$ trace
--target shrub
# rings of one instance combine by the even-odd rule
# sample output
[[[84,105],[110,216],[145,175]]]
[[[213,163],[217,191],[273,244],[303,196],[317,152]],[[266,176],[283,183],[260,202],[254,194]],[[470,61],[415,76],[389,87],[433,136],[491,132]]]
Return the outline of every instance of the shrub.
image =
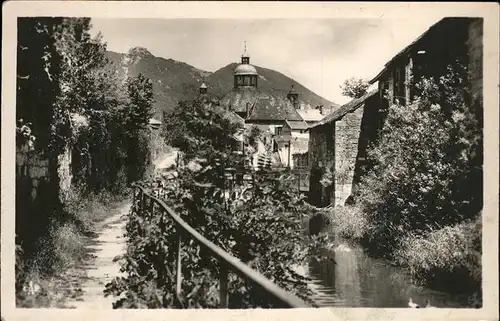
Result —
[[[333,207],[329,212],[329,216],[331,221],[331,230],[335,235],[345,239],[361,240],[372,228],[371,224],[364,213],[359,208],[350,206]]]
[[[409,268],[410,273],[418,280],[426,282],[430,281],[436,274],[441,273],[455,274],[462,278],[462,285],[467,282],[462,277],[473,278],[477,286],[481,284],[481,216],[477,216],[479,217],[474,221],[469,220],[455,225],[429,231],[421,235],[410,234],[403,239],[401,247],[395,253],[398,263]]]
[[[374,226],[367,235],[373,252],[391,256],[392,252],[399,247],[400,240],[410,232],[418,234],[451,225],[455,225],[470,219],[474,219],[482,207],[482,125],[477,116],[479,107],[472,104],[466,89],[466,70],[458,64],[448,69],[448,73],[436,81],[432,79],[422,79],[415,85],[416,99],[406,106],[395,104],[390,107],[377,144],[371,147],[368,153],[369,158],[374,162],[374,167],[361,181],[357,199],[361,209]]]
[[[66,223],[62,225],[54,227],[50,236],[53,241],[56,258],[56,270],[61,272],[73,266],[84,258],[85,254],[85,244],[82,236],[75,225],[71,223]]]
[[[294,265],[303,263],[322,240],[319,236],[310,243],[302,228],[303,217],[312,209],[290,188],[291,177],[288,172],[273,172],[257,173],[248,168],[246,173],[254,175],[253,187],[248,195],[243,196],[227,197],[228,188],[225,174],[226,168],[237,168],[241,160],[231,152],[241,148],[241,143],[235,139],[235,134],[241,127],[228,120],[224,111],[216,106],[208,106],[196,101],[192,104],[184,103],[175,111],[172,126],[177,126],[167,139],[184,154],[186,162],[196,165],[178,169],[178,180],[165,188],[165,202],[192,227],[215,244],[266,276],[278,285],[309,302],[311,294],[304,277],[293,271]],[[171,220],[164,214],[141,211],[134,206],[126,228],[127,250],[121,270],[127,274],[125,278],[117,278],[107,285],[106,293],[126,296],[115,303],[114,307],[133,308],[144,306],[151,308],[194,307],[214,308],[218,306],[218,276],[221,268],[217,261],[191,240],[183,238],[182,256],[182,293],[180,298],[175,297],[175,271],[177,234]],[[230,308],[273,307],[276,303],[256,287],[231,274],[228,286]]]

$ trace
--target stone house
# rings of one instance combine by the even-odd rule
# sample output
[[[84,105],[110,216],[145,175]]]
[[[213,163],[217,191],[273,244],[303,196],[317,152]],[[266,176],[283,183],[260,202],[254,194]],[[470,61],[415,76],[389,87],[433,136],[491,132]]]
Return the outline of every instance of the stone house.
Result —
[[[342,205],[351,193],[353,182],[358,180],[363,170],[368,166],[366,162],[366,150],[368,146],[375,138],[381,123],[376,118],[380,118],[379,99],[378,90],[373,90],[362,97],[351,101],[328,115],[320,122],[309,129],[309,158],[308,162],[310,166],[310,201],[317,206],[327,206],[331,204]]]
[[[478,114],[482,114],[482,34],[483,22],[481,18],[445,18],[433,25],[423,34],[393,57],[370,82],[378,87],[360,98],[351,101],[328,115],[317,124],[309,128],[309,163],[311,167],[310,186],[310,201],[317,206],[344,205],[363,174],[370,166],[366,160],[366,147],[378,137],[378,131],[382,128],[389,105],[397,101],[404,104],[412,99],[411,82],[423,76],[430,77],[438,77],[444,74],[448,65],[456,61],[468,67],[471,94],[478,104]]]
[[[413,98],[413,94],[410,89],[412,80],[416,80],[424,76],[437,78],[446,73],[447,66],[456,61],[468,67],[471,91],[478,99],[482,99],[482,32],[483,18],[463,18],[444,18],[433,25],[419,37],[393,57],[384,67],[369,83],[373,84],[378,81],[378,87],[381,94],[381,103],[385,109],[389,104],[398,101],[403,104]]]

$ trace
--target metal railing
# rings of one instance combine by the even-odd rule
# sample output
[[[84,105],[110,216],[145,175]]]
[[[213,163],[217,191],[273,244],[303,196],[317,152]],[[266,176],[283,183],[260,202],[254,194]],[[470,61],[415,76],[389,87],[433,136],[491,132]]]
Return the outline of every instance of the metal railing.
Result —
[[[220,294],[220,308],[228,308],[228,273],[233,272],[241,278],[256,285],[265,291],[268,295],[279,303],[280,307],[287,308],[311,307],[307,303],[298,297],[284,290],[261,274],[242,262],[213,243],[200,234],[180,217],[160,199],[148,192],[146,188],[138,184],[133,185],[134,206],[139,199],[139,211],[144,211],[148,205],[150,211],[149,216],[166,214],[173,222],[176,227],[177,237],[176,283],[176,294],[179,299],[181,293],[182,271],[181,253],[182,255],[182,236],[190,238],[216,258],[220,265],[220,273],[219,278],[220,286],[219,290]],[[158,207],[160,212],[155,214],[155,207]]]

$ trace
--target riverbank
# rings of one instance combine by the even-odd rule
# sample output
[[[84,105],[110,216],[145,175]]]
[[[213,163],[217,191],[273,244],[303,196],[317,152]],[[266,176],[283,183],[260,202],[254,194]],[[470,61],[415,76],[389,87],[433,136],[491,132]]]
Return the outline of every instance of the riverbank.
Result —
[[[358,244],[371,258],[379,259],[391,266],[404,269],[413,284],[463,297],[467,296],[471,297],[470,307],[481,307],[481,215],[474,221],[468,221],[451,226],[447,226],[418,235],[410,231],[403,233],[404,237],[397,242],[393,243],[382,244],[371,239],[370,234],[376,228],[376,224],[371,223],[368,216],[362,213],[355,207],[336,207],[325,213],[329,217],[331,224],[326,228],[328,233],[333,234],[334,238],[348,240],[352,244]]]
[[[464,308],[470,306],[469,295],[450,293],[415,284],[406,269],[388,264],[385,260],[369,257],[361,246],[342,241],[337,239],[338,245],[332,247],[331,251],[336,260],[325,260],[319,261],[312,259],[304,266],[296,267],[296,271],[300,274],[310,278],[308,284],[313,292],[312,298],[319,307],[360,307],[383,308],[408,308],[410,299],[422,307],[426,307],[428,302],[431,307],[444,308]]]

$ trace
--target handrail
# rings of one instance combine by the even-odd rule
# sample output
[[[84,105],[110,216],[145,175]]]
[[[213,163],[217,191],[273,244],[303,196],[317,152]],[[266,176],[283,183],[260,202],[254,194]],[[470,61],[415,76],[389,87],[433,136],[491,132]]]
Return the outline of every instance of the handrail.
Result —
[[[233,272],[243,278],[251,281],[264,289],[287,307],[293,308],[308,307],[312,307],[298,297],[284,290],[268,279],[264,276],[222,249],[204,237],[183,220],[169,207],[160,199],[148,193],[144,187],[138,184],[133,184],[132,187],[137,187],[146,196],[150,198],[163,208],[164,211],[168,214],[178,227],[188,234],[200,245],[210,252],[221,262],[221,266],[225,265]],[[227,292],[227,273],[222,277],[226,280],[221,279],[221,292],[224,287]],[[222,306],[227,305],[227,293],[221,293],[221,302]],[[177,279],[177,288],[179,293],[180,285],[180,277],[178,274]],[[178,262],[177,272],[180,273],[180,262]],[[181,248],[179,244],[179,252]]]

